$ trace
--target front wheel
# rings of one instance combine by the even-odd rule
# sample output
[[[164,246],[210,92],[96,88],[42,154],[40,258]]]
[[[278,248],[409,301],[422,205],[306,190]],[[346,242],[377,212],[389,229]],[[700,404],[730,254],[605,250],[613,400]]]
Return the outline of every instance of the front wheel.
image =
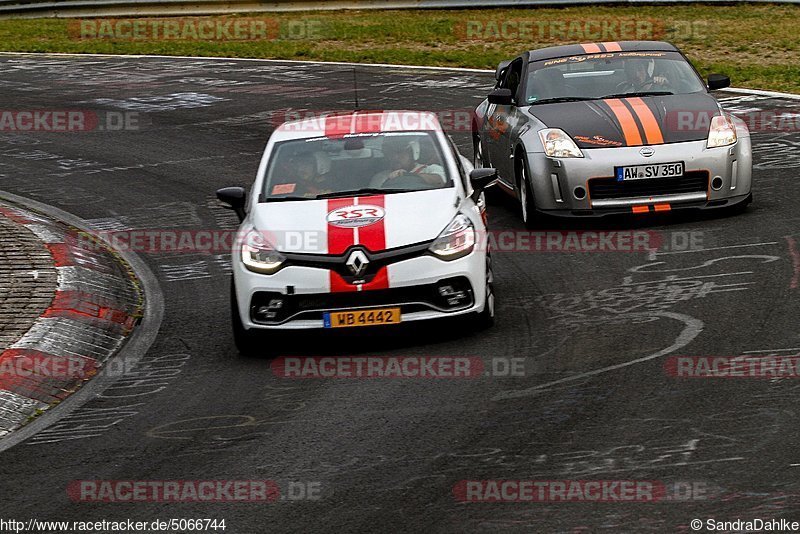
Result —
[[[265,353],[264,348],[265,347],[263,337],[260,332],[245,329],[242,323],[237,301],[235,286],[233,281],[231,280],[230,291],[231,318],[234,342],[238,351],[242,356],[251,357],[257,356]]]
[[[527,162],[523,161],[518,162],[518,189],[521,217],[523,222],[527,228],[532,229],[539,225],[541,221],[541,215],[536,209],[534,198],[530,185],[529,174],[527,167]]]
[[[477,313],[475,319],[475,326],[477,330],[484,330],[493,326],[495,322],[495,299],[493,281],[494,281],[493,270],[491,255],[487,253],[486,260],[486,275],[485,291],[486,291],[484,308],[481,312]]]

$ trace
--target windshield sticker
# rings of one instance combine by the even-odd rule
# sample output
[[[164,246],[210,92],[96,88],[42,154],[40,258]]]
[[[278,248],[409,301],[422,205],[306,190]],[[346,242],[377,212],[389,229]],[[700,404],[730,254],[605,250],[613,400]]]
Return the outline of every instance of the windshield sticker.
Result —
[[[543,66],[549,66],[570,63],[578,63],[590,60],[597,60],[617,58],[638,57],[654,58],[667,56],[666,52],[620,52],[618,53],[606,53],[582,55],[560,58],[544,62]]]
[[[279,184],[274,186],[272,190],[272,195],[277,195],[290,194],[294,192],[296,188],[296,183],[286,183],[284,184]]]

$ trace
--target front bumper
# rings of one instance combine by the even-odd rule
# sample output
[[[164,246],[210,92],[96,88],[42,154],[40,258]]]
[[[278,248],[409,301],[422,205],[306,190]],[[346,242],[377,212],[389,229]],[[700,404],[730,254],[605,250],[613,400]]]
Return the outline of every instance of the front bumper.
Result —
[[[621,213],[641,213],[686,208],[712,209],[749,201],[751,190],[752,158],[749,137],[744,136],[731,146],[709,149],[705,149],[706,141],[654,145],[655,155],[646,158],[640,154],[641,147],[625,147],[582,150],[585,158],[550,158],[541,153],[527,153],[537,210],[560,216],[600,216]],[[614,179],[616,166],[685,162],[685,176],[677,178],[640,180],[633,182],[618,182]]]
[[[354,286],[347,291],[331,291],[331,273],[326,269],[301,266],[288,266],[273,275],[264,275],[248,271],[239,259],[234,259],[233,266],[237,305],[245,329],[281,330],[324,329],[323,312],[329,312],[394,307],[401,307],[402,323],[424,320],[459,316],[482,311],[485,303],[485,277],[486,261],[484,253],[477,249],[465,257],[447,263],[428,254],[387,265],[388,288],[359,290]],[[463,291],[469,297],[449,306],[447,297],[439,294],[439,287],[449,285],[456,291]],[[271,310],[275,313],[268,319],[260,311],[274,300],[281,300],[280,306]]]

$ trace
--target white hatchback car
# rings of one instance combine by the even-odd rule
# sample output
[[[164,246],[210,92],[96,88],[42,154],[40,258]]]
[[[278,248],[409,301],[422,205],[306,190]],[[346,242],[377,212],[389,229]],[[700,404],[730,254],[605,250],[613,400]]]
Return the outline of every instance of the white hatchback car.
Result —
[[[494,169],[473,170],[469,161],[461,156],[432,113],[397,111],[389,112],[357,112],[285,123],[268,140],[249,199],[243,187],[221,188],[216,195],[228,207],[234,209],[242,222],[233,254],[232,315],[236,346],[244,354],[263,351],[260,335],[267,331],[396,325],[421,320],[459,316],[470,317],[484,327],[492,325],[494,316],[493,276],[490,256],[485,246],[485,208],[481,192],[497,179]]]

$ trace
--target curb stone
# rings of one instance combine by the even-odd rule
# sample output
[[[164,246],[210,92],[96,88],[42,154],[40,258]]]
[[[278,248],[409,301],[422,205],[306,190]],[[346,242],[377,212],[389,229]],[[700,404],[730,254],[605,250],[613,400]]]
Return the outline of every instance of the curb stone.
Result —
[[[27,269],[28,277],[0,278],[0,326],[4,327],[0,339],[0,437],[7,435],[76,391],[102,368],[105,362],[121,348],[143,314],[144,294],[128,262],[101,241],[89,238],[86,232],[30,208],[25,208],[8,200],[0,200],[0,228],[12,233],[12,240],[3,240],[0,271],[10,268],[16,274]],[[18,290],[21,282],[33,286],[20,298],[2,298]],[[26,321],[24,311],[30,316],[32,311],[40,314]],[[20,324],[31,326],[24,332],[20,332]],[[24,298],[35,294],[36,299]],[[10,323],[17,328],[6,328]]]

